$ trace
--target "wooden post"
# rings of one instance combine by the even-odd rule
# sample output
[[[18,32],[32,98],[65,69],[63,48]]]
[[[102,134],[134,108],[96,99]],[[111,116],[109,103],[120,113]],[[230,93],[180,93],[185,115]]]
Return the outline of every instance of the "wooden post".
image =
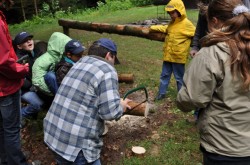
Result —
[[[63,27],[63,31],[65,35],[69,36],[69,28],[64,26]]]

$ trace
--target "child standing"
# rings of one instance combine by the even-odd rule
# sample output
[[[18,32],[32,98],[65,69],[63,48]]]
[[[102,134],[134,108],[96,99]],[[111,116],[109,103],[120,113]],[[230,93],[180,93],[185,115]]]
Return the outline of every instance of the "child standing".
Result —
[[[166,97],[166,90],[168,87],[172,73],[174,74],[177,84],[177,90],[179,91],[182,85],[183,81],[183,77],[185,68],[185,64],[187,60],[188,54],[189,49],[192,37],[194,36],[195,28],[191,21],[187,17],[185,7],[181,0],[171,0],[167,5],[165,9],[167,11],[171,18],[169,25],[155,25],[150,27],[151,31],[157,31],[167,33],[164,44],[163,48],[164,54],[163,59],[162,72],[160,78],[160,85],[158,94],[154,100],[160,100]]]
[[[85,49],[85,48],[79,41],[72,39],[74,40],[70,40],[65,46],[65,50],[63,58],[61,60],[56,66],[55,70],[56,78],[59,87],[63,79],[70,69],[82,56]]]

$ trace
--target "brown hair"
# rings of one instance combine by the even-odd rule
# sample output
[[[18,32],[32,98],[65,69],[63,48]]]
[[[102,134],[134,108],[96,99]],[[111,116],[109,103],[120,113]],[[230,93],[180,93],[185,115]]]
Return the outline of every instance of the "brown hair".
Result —
[[[207,10],[209,3],[213,0],[198,0],[197,5],[198,8],[200,12],[200,14],[205,15],[207,11]]]
[[[100,45],[98,41],[95,41],[90,47],[88,51],[88,55],[92,55],[101,56],[99,57],[105,58],[105,57],[109,51],[110,53],[111,51],[104,47]]]
[[[243,81],[243,86],[242,84],[243,89],[249,90],[250,84],[250,12],[244,12],[237,14],[232,14],[235,7],[242,4],[242,0],[214,0],[208,5],[207,18],[209,23],[214,17],[221,21],[223,25],[220,30],[213,30],[207,37],[205,41],[204,46],[208,46],[213,45],[219,42],[224,42],[229,45],[231,56],[231,72],[234,78],[236,75],[241,77]]]

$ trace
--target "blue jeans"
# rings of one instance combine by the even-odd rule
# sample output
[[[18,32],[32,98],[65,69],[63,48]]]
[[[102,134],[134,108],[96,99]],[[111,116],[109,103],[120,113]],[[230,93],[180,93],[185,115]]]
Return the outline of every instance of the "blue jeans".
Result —
[[[1,97],[0,98],[0,151],[1,165],[3,164],[16,165],[27,165],[26,159],[21,150],[20,137],[20,101],[20,90],[15,93],[7,96]]]
[[[50,71],[46,73],[44,77],[45,82],[47,85],[50,91],[55,95],[58,89],[58,86],[55,73],[51,71]]]
[[[207,152],[203,147],[200,147],[201,150],[203,154],[203,161],[204,165],[250,165],[250,156],[248,157],[232,157],[216,154]]]
[[[22,101],[24,101],[28,103],[28,105],[24,107],[21,108],[21,113],[22,117],[27,117],[37,113],[41,110],[41,108],[44,103],[42,99],[40,99],[36,92],[31,91],[24,93],[21,97]]]
[[[172,73],[173,73],[176,80],[177,86],[177,90],[179,91],[183,83],[183,79],[185,68],[185,64],[181,64],[169,62],[164,61],[162,67],[162,72],[160,77],[160,81],[159,94],[164,95],[166,94],[166,90],[168,87],[171,77]]]
[[[88,163],[84,156],[82,151],[80,151],[75,161],[73,162],[71,162],[65,159],[59,155],[58,154],[54,154],[56,155],[56,161],[58,165],[101,165],[100,159],[95,160],[94,162]]]

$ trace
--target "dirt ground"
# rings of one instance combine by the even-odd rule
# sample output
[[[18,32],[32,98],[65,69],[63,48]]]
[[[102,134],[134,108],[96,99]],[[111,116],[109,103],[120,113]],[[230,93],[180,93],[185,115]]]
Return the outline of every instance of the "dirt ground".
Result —
[[[101,161],[103,165],[113,165],[121,163],[122,158],[127,157],[133,156],[131,149],[126,148],[129,141],[138,142],[141,140],[152,138],[154,135],[156,129],[164,123],[173,121],[176,117],[172,114],[168,113],[168,109],[173,105],[172,101],[168,99],[160,103],[154,104],[153,100],[154,96],[153,92],[148,91],[148,96],[149,104],[152,105],[148,117],[138,116],[125,115],[117,122],[113,121],[111,122],[107,122],[108,131],[106,135],[103,136],[104,144],[101,154]],[[22,142],[22,147],[24,151],[29,151],[29,161],[40,160],[42,165],[54,165],[55,163],[53,154],[43,142],[42,123],[42,118],[40,121],[36,121],[32,120],[21,132]],[[140,102],[140,99],[144,100],[145,95],[144,91],[137,91],[127,97],[131,99]],[[132,86],[128,86],[120,88],[120,93],[124,94],[129,88],[132,88]]]

